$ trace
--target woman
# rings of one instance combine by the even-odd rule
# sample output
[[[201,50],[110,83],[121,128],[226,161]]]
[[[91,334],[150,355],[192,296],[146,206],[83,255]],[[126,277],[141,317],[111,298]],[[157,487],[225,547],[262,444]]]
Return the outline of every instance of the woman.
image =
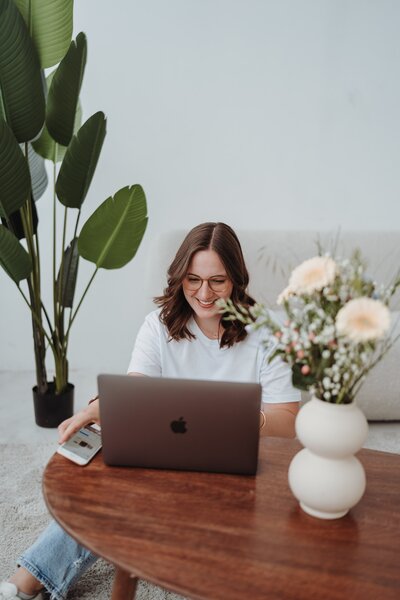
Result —
[[[243,324],[236,321],[224,321],[216,304],[216,300],[231,298],[234,303],[249,307],[255,302],[247,293],[248,275],[239,241],[233,230],[224,223],[204,223],[191,230],[184,240],[168,270],[168,284],[163,295],[154,299],[160,308],[148,315],[138,334],[128,370],[129,375],[174,377],[236,381],[254,381],[261,382],[263,409],[260,419],[261,435],[294,437],[294,422],[301,394],[292,387],[290,368],[277,357],[269,364],[267,360],[270,351],[265,350],[257,332],[248,333]],[[68,589],[97,558],[67,535],[56,523],[52,522],[33,545],[19,558],[20,567],[8,582],[0,583],[0,600],[19,598],[40,600],[43,586],[58,600],[64,600]],[[83,426],[93,422],[99,423],[99,402],[96,397],[87,408],[59,425],[60,444],[68,439]]]

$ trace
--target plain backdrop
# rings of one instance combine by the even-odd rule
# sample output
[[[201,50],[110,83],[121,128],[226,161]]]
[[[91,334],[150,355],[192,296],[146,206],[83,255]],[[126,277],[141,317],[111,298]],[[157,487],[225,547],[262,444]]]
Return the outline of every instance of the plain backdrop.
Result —
[[[155,259],[150,250],[160,234],[177,228],[186,230],[203,221],[222,220],[239,229],[312,230],[397,230],[400,222],[400,35],[400,2],[396,0],[116,0],[75,0],[74,35],[83,30],[88,37],[88,58],[81,96],[84,120],[100,109],[107,115],[107,137],[94,179],[84,206],[82,224],[101,202],[124,186],[140,182],[148,199],[149,225],[138,254],[129,265],[118,271],[99,271],[72,329],[69,359],[71,369],[125,372],[135,336],[151,301],[146,296],[146,281]],[[29,313],[13,283],[0,271],[0,370],[33,369],[32,339]],[[51,279],[51,195],[49,190],[38,202],[44,293],[49,292]],[[81,260],[77,299],[93,271],[93,265]]]

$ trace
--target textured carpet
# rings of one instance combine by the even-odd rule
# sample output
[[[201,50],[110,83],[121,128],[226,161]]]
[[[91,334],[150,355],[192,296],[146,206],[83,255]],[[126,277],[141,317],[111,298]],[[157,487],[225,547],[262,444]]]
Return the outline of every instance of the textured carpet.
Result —
[[[42,497],[41,488],[41,479],[44,467],[54,451],[54,444],[25,445],[0,444],[0,580],[7,579],[14,570],[16,558],[31,544],[47,524],[50,519]],[[68,598],[72,600],[110,600],[114,570],[104,560],[99,560],[95,564],[70,591]],[[138,600],[182,600],[182,597],[147,583],[140,581],[136,595]]]

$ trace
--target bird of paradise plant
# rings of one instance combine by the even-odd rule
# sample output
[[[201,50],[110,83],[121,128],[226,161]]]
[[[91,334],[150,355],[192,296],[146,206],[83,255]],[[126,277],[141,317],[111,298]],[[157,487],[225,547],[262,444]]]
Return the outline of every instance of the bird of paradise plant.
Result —
[[[45,394],[49,386],[46,365],[46,349],[50,349],[54,359],[55,375],[53,384],[58,395],[68,386],[68,347],[71,329],[84,299],[99,269],[117,269],[128,263],[136,254],[147,225],[146,195],[140,185],[126,186],[102,202],[80,229],[81,208],[87,195],[98,161],[106,133],[106,120],[103,112],[96,112],[81,125],[81,110],[79,98],[86,63],[87,47],[86,36],[82,32],[72,41],[73,0],[0,0],[0,218],[0,264],[15,284],[19,293],[31,312],[37,385],[38,391]],[[44,273],[41,263],[43,248],[40,243],[38,216],[36,204],[49,184],[44,159],[52,162],[52,223],[52,268],[50,273]],[[94,270],[79,300],[75,302],[75,291],[80,257],[94,263]],[[52,307],[45,306],[42,291],[43,277],[50,277],[52,282]],[[45,79],[43,70],[58,65]],[[71,213],[74,219],[74,227],[68,228]],[[58,222],[60,207],[63,213],[62,222]],[[69,231],[73,231],[71,238],[67,238]]]

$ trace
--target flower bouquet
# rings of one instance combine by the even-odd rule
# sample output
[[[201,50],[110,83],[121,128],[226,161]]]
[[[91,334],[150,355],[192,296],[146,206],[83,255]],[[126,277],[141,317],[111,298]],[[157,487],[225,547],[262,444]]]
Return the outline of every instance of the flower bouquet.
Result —
[[[257,304],[248,310],[235,306],[231,300],[220,302],[220,307],[227,315],[227,319],[237,319],[255,329],[261,328],[267,331],[265,344],[275,346],[270,361],[278,355],[291,366],[293,385],[297,388],[310,391],[311,395],[330,403],[347,404],[353,401],[367,374],[383,357],[397,339],[388,335],[390,328],[389,302],[400,284],[399,276],[390,286],[380,285],[366,277],[366,268],[359,252],[355,252],[351,259],[335,260],[328,255],[308,259],[293,270],[288,285],[278,297],[277,303],[283,307],[285,314],[283,323],[278,322],[264,306]]]
[[[269,361],[273,360],[278,356],[291,366],[293,386],[311,392],[311,400],[302,407],[296,419],[296,433],[304,447],[293,459],[289,468],[289,485],[303,510],[314,517],[332,519],[341,517],[361,499],[366,485],[365,472],[360,462],[354,455],[362,446],[367,436],[368,426],[365,416],[353,401],[370,370],[381,360],[399,337],[392,334],[389,304],[400,283],[399,276],[389,286],[379,285],[366,276],[366,267],[359,252],[355,252],[350,259],[337,260],[328,255],[318,256],[305,261],[292,271],[288,285],[279,296],[277,301],[285,313],[282,323],[267,309],[259,303],[248,309],[234,305],[231,300],[218,302],[227,319],[238,320],[253,328],[266,330],[265,344],[274,346]]]

